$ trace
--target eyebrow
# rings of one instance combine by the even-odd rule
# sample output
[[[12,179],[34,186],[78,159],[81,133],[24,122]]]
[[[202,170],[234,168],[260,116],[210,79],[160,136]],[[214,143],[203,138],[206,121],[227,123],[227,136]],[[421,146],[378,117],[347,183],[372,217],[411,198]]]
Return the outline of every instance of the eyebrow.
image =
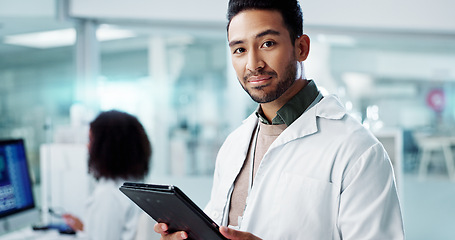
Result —
[[[268,35],[272,35],[279,36],[280,34],[281,33],[275,30],[269,29],[260,33],[255,36],[256,39]],[[244,41],[242,40],[235,40],[237,41],[233,41],[229,42],[229,47],[231,47],[235,45],[244,43]]]

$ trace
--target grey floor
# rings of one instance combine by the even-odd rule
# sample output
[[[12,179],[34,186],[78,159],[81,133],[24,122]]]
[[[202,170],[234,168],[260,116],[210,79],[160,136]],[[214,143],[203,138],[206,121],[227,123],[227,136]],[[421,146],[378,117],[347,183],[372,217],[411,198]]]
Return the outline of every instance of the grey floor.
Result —
[[[444,165],[436,166],[429,170],[428,175],[424,178],[419,177],[416,170],[408,171],[403,175],[402,203],[404,223],[407,240],[455,240],[455,181],[451,181],[448,177]]]

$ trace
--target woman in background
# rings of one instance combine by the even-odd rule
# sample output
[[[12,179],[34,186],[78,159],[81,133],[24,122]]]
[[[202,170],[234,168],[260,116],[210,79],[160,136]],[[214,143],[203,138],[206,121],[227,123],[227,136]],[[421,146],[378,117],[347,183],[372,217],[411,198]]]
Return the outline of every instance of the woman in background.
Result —
[[[88,149],[89,155],[88,166],[89,172],[97,181],[93,192],[87,201],[86,212],[83,221],[70,214],[64,214],[65,222],[76,231],[83,231],[90,239],[99,240],[131,240],[135,237],[140,210],[132,201],[119,191],[119,187],[126,181],[142,181],[148,172],[151,153],[151,144],[143,127],[137,118],[127,113],[111,110],[100,114],[90,125],[90,131]]]

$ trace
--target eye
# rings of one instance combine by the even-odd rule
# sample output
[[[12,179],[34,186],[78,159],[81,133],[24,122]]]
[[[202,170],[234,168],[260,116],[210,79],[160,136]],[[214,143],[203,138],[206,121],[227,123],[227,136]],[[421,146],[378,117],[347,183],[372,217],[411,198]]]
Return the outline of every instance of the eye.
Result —
[[[274,46],[276,43],[273,41],[267,41],[263,43],[262,46],[262,47],[267,48]]]
[[[246,51],[245,50],[244,48],[238,48],[234,50],[233,54],[240,54]]]

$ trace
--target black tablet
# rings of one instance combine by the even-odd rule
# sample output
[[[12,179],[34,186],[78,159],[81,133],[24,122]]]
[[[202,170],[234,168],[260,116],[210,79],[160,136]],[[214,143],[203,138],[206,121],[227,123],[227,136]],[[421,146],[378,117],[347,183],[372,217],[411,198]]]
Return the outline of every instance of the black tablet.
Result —
[[[219,231],[219,226],[210,218],[190,199],[177,187],[172,185],[162,185],[126,182],[120,188],[120,190],[156,221],[162,223],[168,224],[169,228],[169,232],[184,231],[188,234],[188,239],[198,240],[200,239],[227,240]]]

